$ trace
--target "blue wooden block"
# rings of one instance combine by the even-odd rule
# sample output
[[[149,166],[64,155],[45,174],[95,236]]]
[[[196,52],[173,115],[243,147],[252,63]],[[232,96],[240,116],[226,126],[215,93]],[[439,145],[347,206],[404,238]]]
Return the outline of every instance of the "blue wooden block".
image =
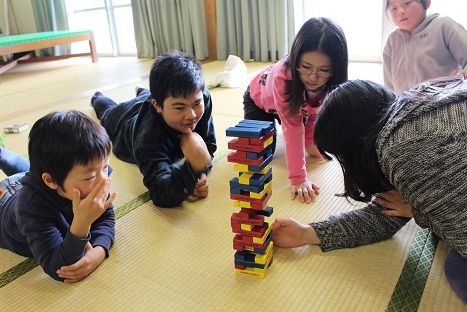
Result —
[[[245,126],[257,126],[261,127],[266,130],[264,133],[265,134],[269,133],[273,128],[274,130],[274,123],[270,121],[253,120],[245,119],[241,121],[240,121],[238,125]]]
[[[270,155],[270,156],[266,158],[264,162],[259,166],[254,166],[250,165],[248,166],[248,170],[251,172],[259,172],[265,168],[272,160],[273,159],[273,155]]]
[[[233,188],[237,188],[242,190],[256,193],[260,193],[264,189],[264,185],[257,186],[253,185],[240,184],[239,182],[239,178],[237,177],[235,177],[230,180],[230,187]]]
[[[264,149],[260,152],[246,152],[246,156],[248,159],[252,159],[256,160],[263,156],[267,156],[265,158],[272,154],[272,145],[270,144]]]
[[[259,138],[269,133],[274,127],[273,122],[253,120],[246,120],[246,119],[239,122],[235,127],[231,127],[227,128],[226,133],[227,136],[237,137],[254,138]]]
[[[241,265],[247,267],[251,267],[263,269],[265,268],[265,265],[256,263],[255,262],[247,261],[238,260],[234,260],[235,265]]]
[[[227,128],[226,133],[227,136],[235,137],[254,138],[259,138],[264,135],[262,133],[262,128],[258,127],[252,128],[254,127],[244,127],[234,126],[236,127],[231,127]]]
[[[271,180],[270,178],[269,181],[266,180],[272,176],[272,168],[271,166],[266,174],[262,174],[256,173],[251,176],[249,180],[249,185],[251,185],[258,186],[263,185]]]
[[[230,188],[230,193],[233,194],[241,195],[242,193],[241,189],[233,187]]]
[[[255,214],[262,215],[266,217],[270,217],[273,213],[273,207],[269,206],[267,206],[263,209],[265,210],[255,210]]]

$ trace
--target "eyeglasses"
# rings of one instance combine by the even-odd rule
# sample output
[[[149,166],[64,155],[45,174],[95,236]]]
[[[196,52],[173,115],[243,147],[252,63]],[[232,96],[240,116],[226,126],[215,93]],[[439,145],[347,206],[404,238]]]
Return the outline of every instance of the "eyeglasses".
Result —
[[[304,67],[296,68],[296,70],[301,74],[305,76],[310,76],[311,74],[315,74],[319,77],[324,78],[328,78],[332,76],[333,74],[332,70],[322,70],[314,71],[309,68]]]

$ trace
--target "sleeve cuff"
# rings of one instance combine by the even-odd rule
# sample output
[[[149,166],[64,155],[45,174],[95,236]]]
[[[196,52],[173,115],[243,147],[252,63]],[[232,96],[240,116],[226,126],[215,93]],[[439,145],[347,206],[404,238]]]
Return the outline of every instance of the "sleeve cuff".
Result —
[[[79,238],[72,234],[68,228],[68,230],[67,234],[65,237],[63,241],[63,247],[65,251],[71,255],[75,255],[82,254],[85,247],[87,243],[91,239],[91,235],[89,231],[88,234],[86,238]]]

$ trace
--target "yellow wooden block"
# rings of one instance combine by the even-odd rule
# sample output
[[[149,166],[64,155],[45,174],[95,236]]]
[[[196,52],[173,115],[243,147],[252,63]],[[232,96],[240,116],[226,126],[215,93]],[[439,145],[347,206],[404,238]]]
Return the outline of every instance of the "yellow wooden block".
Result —
[[[251,231],[255,226],[256,225],[246,224],[241,224],[240,226],[242,230]]]
[[[260,193],[250,192],[250,196],[251,198],[260,199],[264,196],[265,193],[269,192],[269,191],[272,187],[272,180],[269,182],[264,184],[264,188]]]
[[[255,263],[260,264],[269,264],[270,261],[273,255],[273,242],[271,241],[268,245],[264,254],[256,254],[255,259]]]
[[[267,147],[273,142],[274,138],[272,135],[271,137],[264,141],[263,143],[263,147],[265,148]]]
[[[234,201],[234,206],[237,207],[246,208],[250,208],[252,207],[252,203],[243,201],[235,200]]]
[[[236,269],[235,270],[237,274],[241,274],[246,275],[253,276],[261,278],[265,278],[267,273],[267,268],[263,269],[260,268],[246,267],[244,270]]]
[[[267,173],[269,170],[270,166],[266,166],[266,167],[262,169],[259,173],[259,174],[263,174],[263,175]]]
[[[242,184],[249,185],[250,180],[254,173],[252,172],[243,172],[239,177],[239,183]]]
[[[248,165],[244,164],[234,163],[234,170],[237,171],[247,171],[249,170]]]
[[[268,227],[265,232],[263,236],[261,238],[255,237],[253,237],[253,243],[258,244],[263,244],[268,236],[272,229],[272,224],[270,222],[266,221],[265,221],[268,225]]]

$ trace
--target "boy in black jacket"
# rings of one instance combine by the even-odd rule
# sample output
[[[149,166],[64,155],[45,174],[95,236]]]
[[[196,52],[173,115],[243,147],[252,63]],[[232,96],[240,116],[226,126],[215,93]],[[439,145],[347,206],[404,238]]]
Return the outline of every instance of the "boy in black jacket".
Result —
[[[69,283],[78,282],[93,272],[107,256],[115,237],[115,218],[112,203],[117,193],[109,194],[111,184],[109,163],[110,141],[105,130],[95,121],[83,113],[75,111],[57,111],[44,116],[35,123],[30,132],[28,149],[30,164],[28,160],[4,148],[0,149],[0,168],[10,177],[0,182],[0,247],[8,249],[20,255],[35,258],[46,273],[55,279]],[[19,172],[28,168],[30,172]]]
[[[200,64],[191,56],[178,51],[172,51],[159,56],[152,65],[149,78],[150,90],[139,88],[136,97],[118,105],[111,99],[97,92],[90,101],[98,118],[107,131],[113,143],[113,152],[120,159],[127,162],[137,164],[143,176],[143,182],[149,190],[151,198],[154,204],[161,207],[179,207],[191,194],[202,199],[209,193],[207,174],[211,168],[211,162],[217,147],[212,116],[212,104],[210,94],[205,87]]]

